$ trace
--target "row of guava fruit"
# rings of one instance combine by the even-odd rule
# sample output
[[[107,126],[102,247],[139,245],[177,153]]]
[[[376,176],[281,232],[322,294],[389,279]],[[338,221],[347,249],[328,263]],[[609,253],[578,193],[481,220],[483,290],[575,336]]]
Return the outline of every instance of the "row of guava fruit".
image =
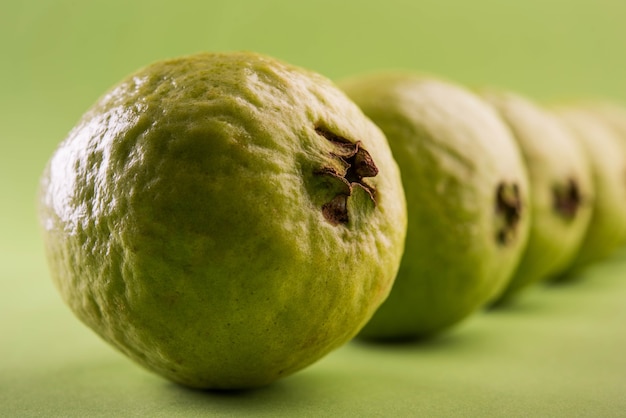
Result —
[[[623,108],[609,104],[587,103],[548,108],[511,92],[489,89],[471,91],[452,82],[410,72],[383,72],[359,76],[335,83],[316,73],[257,53],[203,53],[154,63],[128,76],[94,103],[53,154],[41,179],[39,214],[51,275],[64,300],[77,317],[106,341],[144,367],[182,385],[201,388],[224,389],[262,386],[304,368],[355,337],[377,341],[427,338],[444,331],[485,307],[505,305],[534,283],[576,276],[580,269],[611,254],[626,239],[626,119]]]

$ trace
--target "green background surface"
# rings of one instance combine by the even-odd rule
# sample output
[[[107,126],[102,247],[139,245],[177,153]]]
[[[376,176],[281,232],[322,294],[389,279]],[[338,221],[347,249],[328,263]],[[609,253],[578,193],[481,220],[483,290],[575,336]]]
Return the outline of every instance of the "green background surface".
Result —
[[[53,288],[47,271],[36,220],[35,203],[38,178],[49,156],[82,114],[110,86],[134,70],[155,60],[202,51],[254,50],[318,71],[335,79],[375,69],[406,68],[432,73],[472,86],[491,85],[510,88],[543,101],[572,97],[603,97],[626,101],[626,2],[619,0],[537,0],[307,1],[84,1],[4,0],[0,6],[0,197],[0,417],[29,416],[83,417],[88,416],[476,416],[626,416],[626,250],[582,273],[578,280],[568,285],[534,288],[510,309],[477,314],[448,334],[427,343],[384,346],[351,343],[302,372],[261,390],[228,393],[191,391],[169,383],[137,367],[100,340],[73,317]]]

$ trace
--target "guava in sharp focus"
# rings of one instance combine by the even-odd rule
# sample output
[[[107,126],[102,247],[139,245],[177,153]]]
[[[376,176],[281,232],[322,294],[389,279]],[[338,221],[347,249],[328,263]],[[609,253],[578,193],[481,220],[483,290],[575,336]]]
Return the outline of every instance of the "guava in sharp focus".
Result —
[[[536,282],[559,275],[567,269],[583,240],[590,220],[593,204],[593,187],[590,168],[585,152],[563,123],[550,112],[523,96],[509,92],[488,89],[481,92],[482,97],[491,103],[511,130],[520,148],[529,175],[531,223],[528,243],[516,272],[503,293],[497,300],[498,305],[508,302],[523,289]]]
[[[408,339],[425,337],[445,330],[486,305],[504,289],[525,247],[529,227],[527,174],[518,148],[510,132],[491,107],[474,94],[461,87],[448,82],[407,72],[389,72],[352,77],[339,85],[385,133],[400,169],[407,199],[408,227],[405,250],[398,275],[390,295],[359,335],[366,339]]]
[[[399,266],[406,230],[406,208],[399,172],[383,133],[337,88],[323,76],[253,53],[206,53],[155,63],[133,74],[109,91],[88,111],[53,155],[42,178],[40,215],[52,276],[65,301],[79,318],[112,345],[146,368],[181,384],[202,388],[237,388],[261,386],[305,367],[354,337],[387,295]]]
[[[618,134],[590,110],[581,105],[572,104],[570,105],[560,105],[554,109],[556,113],[571,131],[574,138],[580,142],[589,160],[591,169],[595,192],[595,196],[591,220],[582,244],[567,272],[560,276],[561,280],[575,276],[579,270],[593,263],[604,259],[612,254],[626,239],[626,144],[620,138]]]

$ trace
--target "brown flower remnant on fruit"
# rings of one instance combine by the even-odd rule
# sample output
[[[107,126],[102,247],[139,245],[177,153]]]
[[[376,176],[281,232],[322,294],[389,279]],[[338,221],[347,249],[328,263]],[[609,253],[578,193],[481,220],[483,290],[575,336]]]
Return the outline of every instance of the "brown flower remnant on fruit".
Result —
[[[322,206],[322,212],[325,218],[330,222],[335,225],[340,224],[344,224],[348,222],[347,200],[348,196],[340,194],[334,197],[331,201],[327,203]]]
[[[574,218],[582,202],[582,198],[579,187],[575,179],[569,178],[565,185],[561,184],[554,185],[552,189],[553,199],[553,207],[555,211],[566,219],[570,219]]]
[[[316,172],[317,175],[329,175],[339,180],[346,185],[346,194],[338,194],[333,199],[322,206],[322,212],[327,221],[334,225],[347,224],[349,220],[347,205],[347,199],[351,195],[354,186],[360,187],[366,191],[375,204],[375,189],[362,180],[367,177],[375,177],[378,173],[378,169],[368,151],[362,148],[360,140],[354,143],[323,128],[317,127],[314,131],[335,145],[335,150],[332,154],[334,157],[339,158],[346,169],[343,175],[335,169],[331,167],[324,167]]]
[[[517,225],[521,217],[522,205],[518,185],[514,183],[510,184],[500,182],[496,190],[496,214],[504,221],[502,226],[497,233],[497,240],[500,245],[505,245],[512,241],[515,234]]]

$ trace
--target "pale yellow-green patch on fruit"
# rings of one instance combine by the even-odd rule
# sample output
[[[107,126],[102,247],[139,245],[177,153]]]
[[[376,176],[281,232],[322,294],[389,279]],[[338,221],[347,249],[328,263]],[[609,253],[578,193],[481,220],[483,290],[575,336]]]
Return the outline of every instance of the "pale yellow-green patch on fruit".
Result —
[[[615,130],[620,139],[626,144],[626,105],[620,103],[615,101],[605,100],[587,100],[576,104],[591,112],[607,124],[609,128]]]

